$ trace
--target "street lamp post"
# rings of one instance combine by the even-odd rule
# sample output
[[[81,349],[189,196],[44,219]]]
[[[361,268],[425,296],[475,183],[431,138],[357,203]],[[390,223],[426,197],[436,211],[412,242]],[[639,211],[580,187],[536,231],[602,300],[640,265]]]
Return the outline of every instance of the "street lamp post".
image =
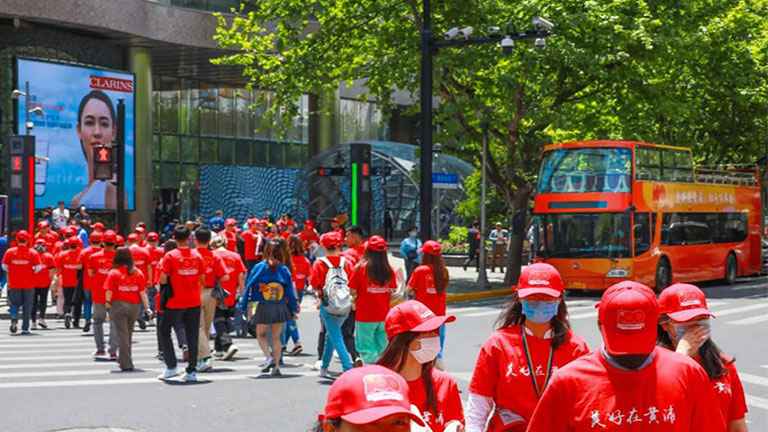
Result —
[[[483,289],[489,286],[486,269],[485,239],[486,227],[486,195],[487,191],[486,180],[486,170],[488,146],[488,123],[486,119],[483,119],[482,128],[482,170],[481,193],[481,215],[479,264],[479,268],[477,284],[479,288]]]

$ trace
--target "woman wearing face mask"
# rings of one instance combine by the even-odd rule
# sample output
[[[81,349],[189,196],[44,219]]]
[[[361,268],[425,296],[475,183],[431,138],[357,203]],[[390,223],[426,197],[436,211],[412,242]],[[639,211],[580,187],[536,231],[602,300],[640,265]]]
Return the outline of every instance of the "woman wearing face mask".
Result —
[[[563,282],[557,270],[549,264],[537,263],[522,269],[517,288],[509,305],[499,319],[500,328],[488,338],[481,348],[470,385],[466,418],[467,432],[524,432],[553,372],[590,351],[582,338],[571,331],[563,295]],[[486,429],[486,422],[490,413],[494,413]]]
[[[401,242],[400,249],[400,253],[405,262],[406,272],[406,280],[410,280],[412,273],[419,264],[421,260],[421,252],[418,250],[422,248],[422,243],[418,236],[418,228],[414,226],[408,230],[408,236]]]
[[[659,297],[660,317],[659,321],[658,344],[694,359],[704,368],[712,384],[721,409],[722,414],[728,425],[728,432],[747,432],[745,417],[747,409],[743,387],[736,369],[734,359],[724,354],[711,338],[711,329],[710,318],[715,316],[708,309],[704,293],[694,285],[678,283],[670,286],[663,290]]]
[[[426,305],[414,300],[409,300],[398,305],[387,314],[385,326],[389,342],[378,363],[399,373],[408,383],[411,404],[415,406],[429,427],[433,432],[454,431],[464,431],[464,415],[457,384],[451,376],[435,368],[434,363],[440,349],[439,329],[447,322],[456,321],[454,316],[436,316]]]

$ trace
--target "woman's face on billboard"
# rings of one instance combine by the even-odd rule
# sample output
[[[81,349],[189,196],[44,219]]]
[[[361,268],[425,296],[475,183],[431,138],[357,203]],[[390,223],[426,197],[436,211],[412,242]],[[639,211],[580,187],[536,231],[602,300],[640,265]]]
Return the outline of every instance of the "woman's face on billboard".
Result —
[[[107,105],[102,101],[93,97],[86,104],[77,125],[78,136],[82,144],[84,152],[88,161],[89,170],[92,165],[93,152],[92,147],[96,145],[111,145],[116,137],[116,128]]]

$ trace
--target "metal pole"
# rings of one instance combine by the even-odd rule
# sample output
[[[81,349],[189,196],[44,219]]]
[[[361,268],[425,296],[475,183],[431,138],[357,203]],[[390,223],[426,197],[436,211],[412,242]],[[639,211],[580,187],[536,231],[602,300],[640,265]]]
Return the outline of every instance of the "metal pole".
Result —
[[[486,120],[483,120],[482,127],[482,139],[483,143],[482,158],[481,202],[481,218],[480,237],[479,270],[477,283],[480,288],[486,288],[490,285],[487,278],[486,267],[485,240],[486,226],[486,170],[488,146],[488,124]]]
[[[26,135],[30,134],[29,122],[30,108],[30,86],[29,81],[26,81],[25,84],[25,125]]]
[[[431,17],[429,0],[423,0],[423,15],[421,73],[421,107],[420,136],[421,141],[420,154],[420,227],[422,242],[431,239],[432,174],[432,83],[433,77],[430,26]]]
[[[118,117],[118,131],[116,151],[116,175],[117,179],[116,186],[116,220],[118,227],[120,233],[126,233],[125,219],[125,187],[124,180],[125,166],[124,168],[125,154],[124,150],[125,146],[125,104],[124,99],[118,99],[117,113]]]

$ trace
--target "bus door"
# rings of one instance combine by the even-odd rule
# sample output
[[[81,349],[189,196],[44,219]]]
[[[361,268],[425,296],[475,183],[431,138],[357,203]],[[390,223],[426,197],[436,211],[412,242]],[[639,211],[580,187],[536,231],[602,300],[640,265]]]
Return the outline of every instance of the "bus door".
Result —
[[[634,280],[649,286],[653,286],[654,282],[655,268],[656,263],[655,258],[652,253],[653,247],[653,234],[656,227],[652,223],[652,219],[655,223],[656,218],[651,217],[651,213],[645,212],[636,212],[633,216],[633,227],[632,231],[633,239],[633,276]]]

